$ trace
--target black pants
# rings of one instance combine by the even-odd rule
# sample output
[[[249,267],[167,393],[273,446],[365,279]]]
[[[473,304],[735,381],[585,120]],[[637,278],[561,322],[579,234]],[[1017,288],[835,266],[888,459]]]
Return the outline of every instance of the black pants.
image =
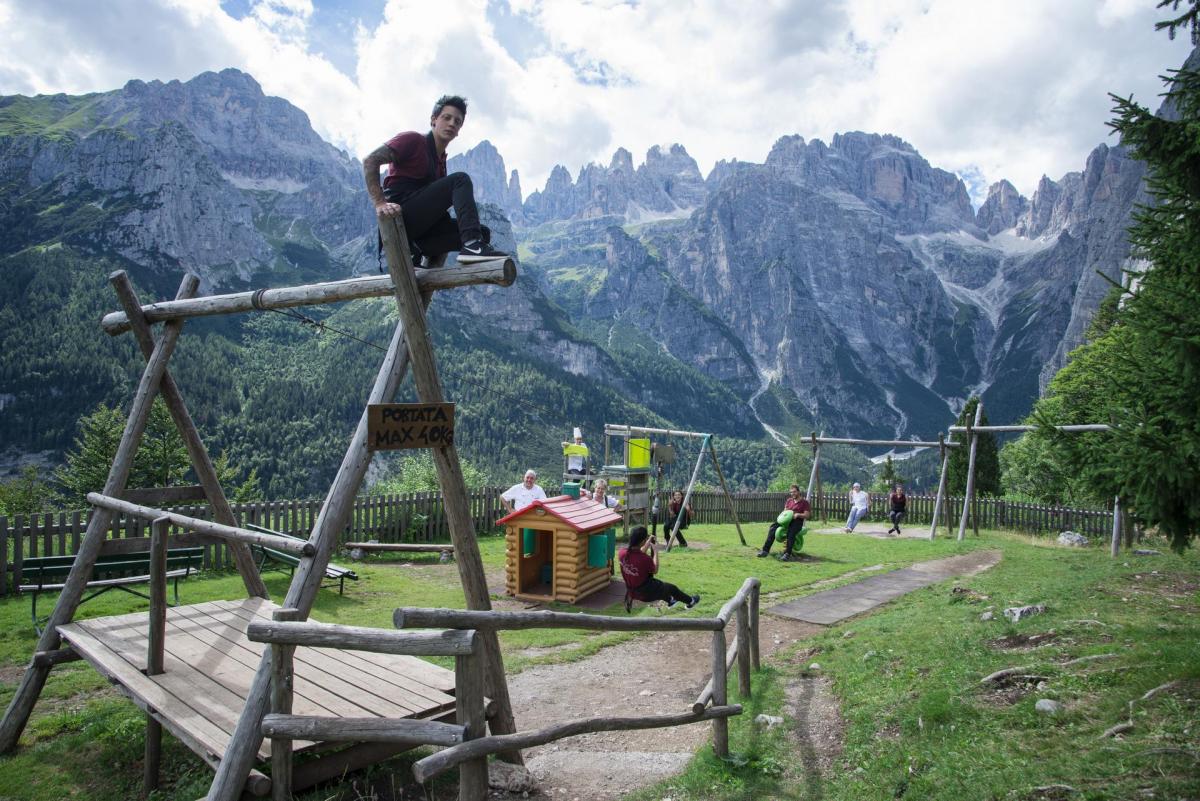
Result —
[[[675,538],[679,545],[683,547],[689,547],[684,534],[684,530],[689,526],[689,518],[685,511],[680,526]],[[668,537],[675,524],[675,517],[671,517],[669,510],[664,526],[664,532]]]
[[[803,518],[794,518],[787,526],[785,545],[785,553],[792,554],[796,536],[802,531],[804,522]],[[767,538],[762,549],[762,553],[769,553],[776,539],[776,535],[780,524],[776,522],[771,525],[768,531]]]
[[[690,603],[692,598],[674,584],[664,582],[654,577],[652,577],[632,591],[633,597],[644,602],[665,601],[672,600],[684,603]]]
[[[413,191],[403,186],[385,190],[385,199],[402,205],[402,217],[410,243],[427,257],[460,250],[463,244],[477,240],[490,242],[490,231],[480,223],[471,180],[467,173],[456,172]],[[453,206],[457,220],[450,217],[447,210]]]
[[[891,510],[889,515],[893,528],[899,533],[900,524],[905,516],[905,510]]]

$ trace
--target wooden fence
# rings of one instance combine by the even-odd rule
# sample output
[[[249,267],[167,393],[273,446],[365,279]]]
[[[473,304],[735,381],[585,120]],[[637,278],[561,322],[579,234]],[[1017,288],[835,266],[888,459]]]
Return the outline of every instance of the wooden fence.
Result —
[[[1056,534],[1066,529],[1091,537],[1108,538],[1112,529],[1112,509],[1092,509],[1024,503],[999,498],[981,497],[975,502],[980,528],[1021,530],[1026,532]],[[787,493],[734,493],[734,506],[740,522],[748,523],[773,521],[783,508]],[[720,492],[696,492],[692,496],[693,523],[732,523],[726,500]],[[813,493],[813,519],[825,521],[844,521],[849,513],[848,493]],[[928,526],[931,521],[936,495],[908,495],[905,526]],[[886,494],[871,494],[869,520],[888,521],[889,502]],[[964,498],[955,496],[944,499],[951,527],[956,533]],[[660,500],[660,508],[664,508],[667,497],[665,493]],[[941,532],[945,531],[945,518],[943,518]]]
[[[339,542],[374,539],[383,542],[449,542],[449,529],[440,493],[430,492],[398,495],[362,496],[356,499],[353,512]],[[0,596],[14,593],[19,583],[20,566],[25,558],[72,554],[78,551],[91,512],[79,510],[32,515],[0,516]],[[320,499],[231,504],[239,524],[252,523],[295,536],[308,537],[321,505]],[[471,518],[477,532],[491,533],[495,522],[506,513],[497,488],[486,488],[469,492]],[[108,535],[110,539],[150,537],[150,524],[142,519],[116,515]],[[232,568],[232,558],[224,544],[205,545],[204,568]],[[174,511],[197,518],[210,519],[209,506],[200,504],[171,507]]]
[[[339,542],[373,539],[383,542],[449,542],[449,531],[440,492],[359,497]],[[15,592],[21,563],[25,557],[75,554],[87,525],[88,511],[71,511],[7,518],[0,515],[0,597]],[[1112,528],[1112,510],[1075,508],[1022,503],[993,498],[981,498],[976,502],[980,528],[1013,529],[1037,533],[1055,533],[1069,529],[1091,537],[1108,537]],[[251,523],[296,536],[307,537],[322,501],[308,500],[232,504],[239,523]],[[735,493],[733,502],[741,523],[756,523],[775,520],[787,497],[785,493]],[[504,515],[499,488],[485,488],[469,492],[473,525],[478,533],[492,532],[496,520]],[[732,523],[724,495],[716,492],[698,492],[692,494],[693,523]],[[845,493],[818,493],[814,499],[814,520],[843,521],[849,512],[849,499]],[[928,526],[936,498],[929,495],[909,495],[906,526]],[[149,537],[149,525],[145,520],[116,516],[109,538]],[[205,545],[204,567],[221,569],[233,566],[225,545]],[[887,521],[887,495],[872,495],[869,520]],[[951,528],[956,532],[963,501],[961,497],[946,498]],[[206,504],[175,507],[182,514],[207,519],[209,513]],[[659,507],[665,509],[665,493]]]

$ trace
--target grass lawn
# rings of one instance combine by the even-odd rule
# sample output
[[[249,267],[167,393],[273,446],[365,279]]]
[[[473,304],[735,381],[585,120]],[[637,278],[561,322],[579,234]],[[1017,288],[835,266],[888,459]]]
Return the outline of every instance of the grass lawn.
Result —
[[[1066,784],[1079,789],[1071,798],[1186,798],[1200,795],[1195,729],[1200,695],[1200,624],[1197,619],[1200,560],[1195,556],[1123,557],[1113,562],[1098,549],[1079,551],[1033,545],[1027,537],[988,533],[965,542],[876,539],[858,536],[810,534],[804,548],[815,560],[790,564],[754,557],[754,549],[740,546],[733,526],[695,526],[688,537],[711,547],[672,551],[663,557],[663,576],[702,596],[699,613],[710,615],[752,574],[762,579],[765,606],[833,585],[846,573],[879,565],[891,568],[987,546],[1004,552],[1000,565],[961,583],[989,599],[951,593],[947,583],[913,593],[873,614],[832,628],[769,664],[755,678],[756,696],[730,728],[734,759],[719,762],[704,748],[686,772],[639,797],[704,798],[1053,798],[1030,791],[1039,785]],[[83,662],[55,668],[16,753],[0,758],[0,799],[126,799],[139,795],[144,729],[142,714]],[[354,565],[362,580],[348,583],[345,597],[323,589],[312,614],[321,621],[389,628],[395,606],[463,606],[456,568],[429,558],[410,560],[379,557]],[[798,769],[798,744],[789,724],[758,732],[750,723],[757,712],[786,715],[785,688],[801,679],[811,661],[818,661],[840,702],[846,723],[845,749],[823,781]],[[508,671],[587,656],[634,635],[532,629],[502,635]],[[0,600],[0,702],[6,706],[35,644],[27,598]],[[212,771],[167,736],[160,799],[195,799],[206,790]],[[979,679],[996,669],[1029,664],[1048,679],[1042,691],[982,692]],[[185,604],[245,595],[236,573],[189,578],[180,588]],[[80,618],[145,610],[146,602],[123,593],[110,593],[81,607]],[[1128,701],[1172,679],[1183,683],[1134,708],[1135,728],[1121,739],[1098,739],[1101,732],[1128,717]],[[984,608],[1047,603],[1047,613],[1014,624],[978,620]],[[505,552],[501,537],[480,540],[485,566],[498,586]],[[1000,648],[998,640],[1052,631],[1056,633],[1032,652]],[[1032,711],[1037,698],[1056,698],[1066,707],[1052,718]],[[290,578],[275,571],[265,576],[272,597],[283,597]],[[341,796],[332,789],[306,794],[305,799],[357,798],[349,783]],[[743,526],[751,546],[758,546],[766,524]],[[1061,667],[1068,658],[1112,653],[1114,657]]]

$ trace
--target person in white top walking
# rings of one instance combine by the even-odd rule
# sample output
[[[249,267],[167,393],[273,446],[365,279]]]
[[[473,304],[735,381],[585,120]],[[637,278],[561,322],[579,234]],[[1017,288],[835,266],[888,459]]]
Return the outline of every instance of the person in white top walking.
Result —
[[[855,482],[852,486],[849,497],[851,508],[844,531],[848,533],[853,531],[859,521],[866,516],[869,508],[869,494],[861,488],[861,484]]]
[[[536,500],[545,500],[547,496],[543,489],[536,482],[537,473],[530,468],[524,475],[522,482],[512,486],[500,496],[509,513],[520,510],[531,504]]]

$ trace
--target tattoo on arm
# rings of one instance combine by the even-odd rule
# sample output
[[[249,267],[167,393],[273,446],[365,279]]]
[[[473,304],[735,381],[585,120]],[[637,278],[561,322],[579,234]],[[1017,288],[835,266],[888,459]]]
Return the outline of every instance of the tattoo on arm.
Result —
[[[379,170],[383,165],[391,163],[394,159],[394,152],[386,145],[382,145],[367,155],[363,162],[364,176],[367,191],[373,204],[377,206],[386,202],[381,185],[379,175]]]

